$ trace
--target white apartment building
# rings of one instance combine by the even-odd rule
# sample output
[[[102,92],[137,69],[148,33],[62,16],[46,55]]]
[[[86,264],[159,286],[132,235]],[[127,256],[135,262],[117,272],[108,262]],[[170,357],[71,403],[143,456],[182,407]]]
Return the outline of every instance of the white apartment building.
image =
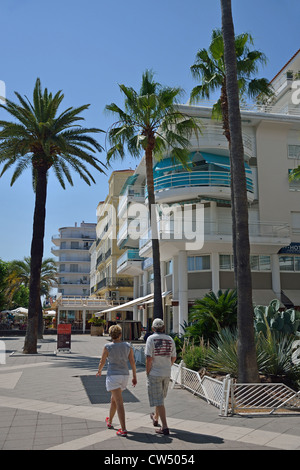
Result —
[[[191,171],[187,171],[180,165],[173,165],[167,154],[162,161],[153,165],[156,202],[161,205],[158,227],[160,238],[160,250],[165,322],[169,331],[178,332],[188,317],[189,306],[208,292],[234,288],[232,249],[230,170],[228,144],[223,134],[222,123],[211,119],[211,106],[180,106],[183,110],[200,119],[204,131],[198,140],[191,141]],[[300,307],[300,182],[289,182],[289,172],[300,164],[300,87],[297,80],[300,75],[300,49],[271,81],[276,95],[271,105],[263,105],[241,110],[247,192],[249,208],[249,231],[250,235],[253,303],[266,305],[274,298],[279,298],[283,305]],[[151,235],[147,229],[137,240],[129,229],[141,229],[141,221],[128,212],[136,203],[147,204],[147,193],[144,160],[142,159],[132,176],[125,183],[119,203],[118,216],[122,219],[117,240],[118,246],[126,250],[117,262],[117,275],[132,275],[134,280],[134,300],[115,309],[133,309],[133,318],[142,321],[143,326],[149,326],[152,315],[153,284]],[[176,221],[165,209],[176,207],[177,215],[190,214],[196,227],[194,240],[180,235]],[[203,217],[203,225],[197,227],[197,217]]]
[[[74,227],[60,227],[58,235],[52,236],[52,241],[55,246],[50,251],[59,258],[56,262],[58,267],[59,277],[57,288],[58,288],[58,294],[65,296],[79,297],[84,296],[89,296],[90,292],[90,255],[89,250],[96,237],[96,224],[82,222],[78,227],[76,222]]]

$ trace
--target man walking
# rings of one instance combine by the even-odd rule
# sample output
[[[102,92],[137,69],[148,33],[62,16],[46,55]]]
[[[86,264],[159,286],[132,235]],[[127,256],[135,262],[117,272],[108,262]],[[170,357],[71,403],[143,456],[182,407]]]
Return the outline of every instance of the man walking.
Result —
[[[154,426],[159,426],[159,418],[161,422],[161,428],[155,432],[159,434],[168,435],[169,431],[167,423],[164,401],[167,395],[171,372],[171,367],[176,359],[176,348],[173,339],[168,335],[164,333],[164,321],[158,318],[153,321],[152,326],[153,334],[147,338],[145,350],[146,360],[147,387],[150,406],[155,406],[155,412],[150,414]]]

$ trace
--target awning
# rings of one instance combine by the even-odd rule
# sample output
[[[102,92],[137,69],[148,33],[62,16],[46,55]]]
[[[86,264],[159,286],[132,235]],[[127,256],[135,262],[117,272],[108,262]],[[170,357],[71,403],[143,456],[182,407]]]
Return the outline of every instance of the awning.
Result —
[[[106,313],[119,310],[126,310],[128,306],[129,307],[130,307],[139,303],[143,303],[149,300],[154,297],[154,294],[149,294],[149,295],[142,297],[140,297],[131,301],[127,302],[111,308],[104,310],[103,310],[99,313]]]
[[[150,304],[154,303],[154,296],[153,294],[151,299],[144,302],[142,302],[140,303]],[[162,298],[166,298],[168,295],[172,293],[172,291],[167,291],[162,293]]]
[[[207,163],[214,164],[218,166],[222,167],[229,171],[230,171],[230,158],[229,156],[225,156],[207,153],[205,152],[201,152],[201,154]],[[249,166],[245,161],[244,164],[246,173],[247,172],[251,172],[251,168]]]
[[[294,305],[295,306],[300,306],[300,290],[284,290],[283,292]]]
[[[274,292],[273,290],[269,289],[254,289],[252,292],[252,298],[254,305],[259,305],[268,306],[271,301],[275,299],[280,300]],[[281,306],[283,306],[282,303]]]

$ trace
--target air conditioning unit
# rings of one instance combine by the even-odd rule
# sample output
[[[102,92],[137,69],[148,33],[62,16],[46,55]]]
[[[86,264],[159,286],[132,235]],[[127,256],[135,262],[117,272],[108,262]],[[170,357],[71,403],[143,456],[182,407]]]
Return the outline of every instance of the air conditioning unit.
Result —
[[[111,299],[114,300],[119,300],[119,291],[111,291],[110,294]]]
[[[110,291],[106,292],[105,293],[105,299],[107,299],[107,300],[111,298],[111,297],[110,293],[111,295]]]

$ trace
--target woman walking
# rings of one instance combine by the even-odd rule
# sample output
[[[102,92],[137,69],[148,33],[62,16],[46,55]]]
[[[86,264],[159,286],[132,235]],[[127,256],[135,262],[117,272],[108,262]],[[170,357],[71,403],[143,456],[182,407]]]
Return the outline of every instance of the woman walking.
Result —
[[[122,342],[122,328],[118,325],[112,325],[109,329],[109,334],[112,341],[105,345],[99,365],[97,376],[101,376],[102,371],[107,359],[108,361],[108,366],[106,378],[106,389],[111,392],[111,399],[109,415],[106,419],[107,428],[113,428],[112,423],[115,413],[117,412],[121,428],[117,431],[117,435],[123,436],[127,436],[127,433],[125,421],[125,413],[122,392],[127,386],[129,375],[128,360],[131,366],[133,375],[132,380],[132,384],[134,387],[137,383],[136,372],[136,368],[132,346],[127,342]]]

